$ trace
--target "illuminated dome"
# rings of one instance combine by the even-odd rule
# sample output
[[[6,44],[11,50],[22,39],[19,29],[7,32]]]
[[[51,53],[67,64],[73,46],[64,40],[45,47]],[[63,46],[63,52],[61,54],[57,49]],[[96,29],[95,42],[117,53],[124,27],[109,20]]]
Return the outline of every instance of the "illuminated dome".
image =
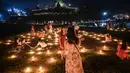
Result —
[[[67,7],[67,5],[62,1],[64,0],[57,0],[55,5],[56,7],[60,5],[60,7]]]

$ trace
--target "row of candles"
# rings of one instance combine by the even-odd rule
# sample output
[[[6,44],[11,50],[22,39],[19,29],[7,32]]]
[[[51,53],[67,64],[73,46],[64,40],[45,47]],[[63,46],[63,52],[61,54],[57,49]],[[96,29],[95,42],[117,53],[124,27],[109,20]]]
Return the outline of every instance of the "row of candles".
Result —
[[[41,55],[46,54],[48,56],[54,56],[52,55],[56,53],[49,51],[51,50],[46,50],[45,54],[44,52],[41,51],[43,51],[42,48],[38,47],[40,48],[38,48],[34,51],[35,50],[31,50],[27,53],[30,55],[32,55],[32,57],[28,59],[30,62],[34,62],[39,60],[37,57],[37,55]],[[84,35],[89,37],[94,38],[97,40],[102,40],[100,39],[106,37],[102,34],[97,34],[93,33],[95,34],[90,34],[90,33],[83,31],[79,31],[83,33],[84,34],[80,34],[80,38],[81,37]],[[53,39],[53,41],[49,43],[46,43],[49,45],[47,46],[58,45],[58,37],[57,33],[53,33],[55,34],[55,39]],[[96,52],[96,53],[101,55],[105,55],[106,54],[102,51],[105,50],[109,50],[107,46],[105,45],[101,48],[103,49]],[[50,57],[47,61],[47,63],[52,64],[56,63],[58,60],[56,58],[52,57]],[[30,41],[30,40],[35,38],[36,37],[31,37],[31,34],[28,33],[28,34],[24,36],[25,35],[21,35],[22,37],[26,37],[28,40],[29,43]],[[46,69],[45,69],[41,66],[39,66],[39,68],[37,72],[40,73],[44,73],[48,70]],[[29,73],[33,72],[33,68],[29,67],[28,67],[23,70],[25,73]],[[80,52],[83,53],[84,53],[88,52],[88,48],[87,50],[84,46],[81,50],[80,48]],[[17,57],[19,56],[14,54],[10,56],[9,59],[14,59],[19,58]],[[50,35],[46,36],[49,38],[47,39],[52,39],[52,36]],[[60,54],[61,52],[62,51],[57,51],[56,54]],[[113,41],[118,42],[118,40],[117,39],[113,39]],[[12,42],[13,41],[9,40],[8,43]],[[105,43],[105,41],[100,41],[103,43]],[[43,40],[46,38],[41,38]],[[129,48],[130,50],[130,47]],[[67,55],[67,52],[66,53]]]
[[[119,28],[113,29],[115,28],[111,28],[108,30],[115,31],[126,31],[126,28],[121,29]],[[130,32],[130,30],[127,31]]]

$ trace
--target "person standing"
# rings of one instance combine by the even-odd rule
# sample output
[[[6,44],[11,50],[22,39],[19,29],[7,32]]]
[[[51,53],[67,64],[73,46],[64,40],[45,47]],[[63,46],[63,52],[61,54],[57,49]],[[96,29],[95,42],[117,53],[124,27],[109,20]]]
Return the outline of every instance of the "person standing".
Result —
[[[60,48],[59,49],[61,53],[61,59],[63,60],[64,57],[65,59],[65,54],[66,42],[67,33],[66,32],[66,28],[62,27],[61,30],[59,40]]]
[[[116,55],[123,60],[125,59],[129,59],[127,51],[128,49],[128,43],[125,42],[127,41],[123,41],[123,43],[119,43],[117,48],[117,52]]]
[[[35,30],[33,25],[31,28],[31,35],[34,36],[35,34]]]
[[[80,41],[79,41],[78,37],[76,37],[74,30],[74,28],[69,28],[71,29],[67,29],[71,32],[67,32],[67,36],[68,35],[70,36],[66,39],[68,39],[67,43],[66,47],[67,45],[66,49],[67,53],[66,55],[65,68],[65,73],[84,73],[83,67],[82,64],[82,59],[79,52],[79,47],[78,49],[79,45]]]

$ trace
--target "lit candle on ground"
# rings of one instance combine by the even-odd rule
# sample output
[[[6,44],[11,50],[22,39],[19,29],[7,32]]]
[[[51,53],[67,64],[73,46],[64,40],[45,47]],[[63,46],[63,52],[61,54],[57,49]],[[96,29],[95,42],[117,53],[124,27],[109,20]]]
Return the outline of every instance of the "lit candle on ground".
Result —
[[[55,41],[56,44],[58,42],[58,38],[56,38]]]
[[[30,36],[32,34],[29,33],[26,35]]]
[[[59,54],[61,54],[61,51],[56,52]]]
[[[37,55],[41,55],[42,53],[43,52],[38,52]]]
[[[59,43],[54,43],[55,45],[59,45]]]
[[[32,37],[29,36],[26,38],[30,39]]]
[[[9,45],[12,44],[8,42],[6,43],[5,44],[5,45]]]
[[[51,39],[51,36],[49,34],[48,38]]]
[[[33,40],[35,37],[32,37]]]
[[[49,59],[48,58],[48,63],[51,63],[49,64],[54,63],[56,62],[56,59],[52,57]]]
[[[44,69],[42,66],[40,66],[37,71],[37,73],[45,73],[46,69],[45,71],[45,67]]]
[[[111,27],[110,30],[113,30]]]
[[[1,44],[2,44],[1,40],[0,43]]]
[[[37,61],[38,59],[34,56],[33,55],[30,59],[30,61]]]
[[[114,43],[115,42],[119,41],[117,39],[113,39]]]
[[[33,55],[35,52],[31,50],[29,53],[29,54]]]
[[[7,43],[11,43],[13,41],[11,40],[7,40]]]
[[[109,50],[104,44],[103,49],[104,50]]]
[[[97,53],[97,54],[104,55],[106,54],[101,50],[100,49]]]
[[[23,71],[26,73],[31,73],[32,71],[33,70],[29,67],[28,67]]]
[[[41,38],[41,40],[44,40],[44,38]]]
[[[12,55],[8,58],[13,59],[17,58],[17,56],[16,55]]]
[[[101,43],[105,43],[107,41],[101,41]]]
[[[87,51],[87,49],[84,48],[79,51],[82,53],[88,52]]]
[[[47,50],[47,55],[50,55],[51,54],[50,50]]]
[[[129,51],[130,50],[130,46],[128,46]]]
[[[41,51],[43,49],[39,47],[40,48],[35,49],[38,51]]]
[[[95,38],[98,40],[100,40],[100,38]]]

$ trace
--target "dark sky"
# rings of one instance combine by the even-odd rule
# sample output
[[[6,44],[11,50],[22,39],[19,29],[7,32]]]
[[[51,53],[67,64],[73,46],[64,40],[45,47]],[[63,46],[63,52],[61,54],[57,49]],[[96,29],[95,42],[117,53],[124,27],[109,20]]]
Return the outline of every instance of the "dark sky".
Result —
[[[128,0],[65,0],[63,1],[67,4],[70,3],[74,6],[80,6],[85,4],[89,6],[90,5],[91,6],[106,7],[106,8],[110,7],[114,7],[128,5],[130,8],[130,1]],[[34,7],[38,2],[42,8],[43,7],[47,5],[51,5],[55,3],[57,1],[55,0],[3,0],[4,3],[8,5],[13,6],[25,8],[25,7],[30,8]]]
[[[73,7],[77,7],[75,6],[81,7],[82,5],[82,7],[86,5],[86,9],[88,13],[88,14],[92,14],[90,16],[90,19],[92,15],[93,16],[92,18],[101,16],[100,14],[104,11],[106,11],[112,13],[126,13],[130,14],[130,0],[65,0],[63,1],[67,4],[71,3],[69,4],[72,4]],[[48,5],[54,5],[56,1],[57,0],[3,0],[4,5],[8,7],[14,7],[12,6],[19,8],[31,8],[31,9],[35,8],[37,4],[39,4],[41,8],[42,8]]]

